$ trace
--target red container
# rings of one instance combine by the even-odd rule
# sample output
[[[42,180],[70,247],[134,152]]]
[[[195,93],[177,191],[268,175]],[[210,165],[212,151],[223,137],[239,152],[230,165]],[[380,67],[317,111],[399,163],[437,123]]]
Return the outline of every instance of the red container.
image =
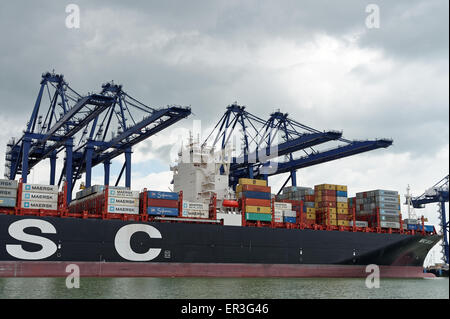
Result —
[[[315,200],[315,196],[313,195],[305,195],[305,201],[308,202],[314,202]]]
[[[336,191],[334,190],[318,190],[314,192],[316,193],[314,194],[325,196],[336,196]]]
[[[339,220],[349,221],[352,220],[352,216],[344,214],[338,214],[337,217],[338,221]]]
[[[253,191],[260,192],[271,193],[271,187],[266,186],[252,185],[242,185],[242,191]]]
[[[284,199],[279,201],[282,202],[290,203],[294,206],[300,206],[301,201],[297,200],[294,200]]]
[[[271,200],[254,199],[250,198],[246,198],[244,203],[245,205],[256,206],[270,207],[271,205]],[[254,185],[250,185],[248,186],[252,186]]]
[[[177,208],[178,206],[178,201],[176,200],[157,199],[151,199],[149,198],[147,202],[148,207],[149,206],[156,207]]]

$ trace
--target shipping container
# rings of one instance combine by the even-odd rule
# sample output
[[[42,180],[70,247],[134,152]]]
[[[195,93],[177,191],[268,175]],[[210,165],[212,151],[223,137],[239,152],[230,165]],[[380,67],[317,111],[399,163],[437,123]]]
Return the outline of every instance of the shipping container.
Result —
[[[336,196],[339,197],[343,197],[347,198],[347,191],[341,191],[337,190],[336,192]]]
[[[121,198],[109,197],[108,200],[109,204],[115,205],[126,206],[139,206],[139,199],[129,198]],[[153,206],[158,206],[156,205],[150,205]],[[175,207],[177,207],[176,205]]]
[[[349,226],[349,221],[345,220],[337,220],[337,226]]]
[[[245,206],[245,212],[250,213],[258,213],[271,214],[271,207],[257,206]]]
[[[192,210],[190,209],[199,210],[207,210],[209,209],[209,205],[205,203],[197,202],[195,202],[183,201],[183,209]],[[156,205],[151,205],[154,206]]]
[[[17,196],[17,190],[15,189],[9,188],[5,189],[0,189],[0,197],[6,198],[4,197],[12,198],[16,198]]]
[[[275,210],[281,209],[282,210],[290,210],[292,209],[292,205],[291,203],[281,202],[274,202],[274,206]]]
[[[316,220],[316,213],[307,213],[306,215],[306,219]]]
[[[240,195],[246,197],[244,198],[249,198],[262,199],[271,200],[271,193],[258,192],[252,191],[245,191],[241,193],[243,195]]]
[[[155,191],[147,191],[148,197],[148,198],[153,199],[159,199],[172,200],[176,200],[176,202],[179,198],[179,194],[175,192],[171,192]]]
[[[147,201],[147,206],[158,207],[177,208],[178,206],[178,201],[176,200],[159,199],[149,198]]]
[[[52,185],[32,184],[26,184],[24,183],[22,187],[22,191],[25,192],[29,192],[48,193],[58,193],[58,186],[56,185]]]
[[[270,193],[271,191],[271,187],[266,186],[254,185],[237,185],[236,188],[236,192],[239,193],[243,191],[250,191],[263,192]]]
[[[336,190],[336,185],[328,184],[322,184],[318,185],[315,185],[314,188],[315,192],[317,190]]]
[[[347,192],[347,186],[345,185],[335,185],[336,191]],[[345,196],[347,196],[346,194]]]
[[[285,223],[296,223],[296,218],[294,217],[286,217],[286,215],[283,219]]]
[[[209,210],[193,209],[183,209],[182,213],[182,217],[195,218],[209,218]]]
[[[398,222],[382,222],[384,221],[380,222],[380,227],[383,228],[390,228],[399,229],[400,227],[400,223]]]
[[[346,202],[339,202],[337,203],[336,204],[336,208],[341,209],[348,209],[348,203]]]
[[[283,216],[286,217],[295,217],[293,218],[297,217],[297,212],[290,210],[286,210],[284,211],[283,212]]]
[[[250,198],[245,198],[244,203],[244,205],[249,206],[258,206],[271,207],[271,200],[267,200]]]
[[[0,179],[0,189],[17,189],[18,187],[18,182],[16,180],[12,180]]]
[[[58,194],[56,193],[37,193],[23,192],[22,195],[22,200],[29,201],[49,202],[57,202],[58,200]]]
[[[124,206],[112,205],[108,205],[107,207],[107,211],[108,213],[121,214],[139,214],[139,207],[131,206]]]
[[[239,178],[238,183],[238,184],[243,185],[254,185],[263,186],[267,186],[267,182],[264,180],[255,179],[243,178]]]
[[[157,207],[148,207],[147,210],[148,215],[155,215],[174,216],[178,216],[179,213],[177,208],[173,208]]]
[[[368,222],[366,221],[358,221],[358,219],[355,223],[355,226],[358,227],[368,227]],[[349,226],[353,226],[353,221],[350,221],[349,224]]]
[[[16,198],[6,197],[0,197],[0,207],[15,207],[16,203]]]
[[[139,197],[139,191],[135,191],[123,189],[109,189],[108,192],[108,196],[115,197],[135,198],[138,199]],[[153,197],[148,197],[151,198]]]
[[[23,201],[21,202],[21,206],[22,208],[33,209],[54,210],[57,210],[57,203],[55,202],[41,202],[27,201]]]
[[[262,221],[271,222],[272,220],[272,216],[271,214],[255,213],[246,213],[245,216],[246,220],[253,221]]]

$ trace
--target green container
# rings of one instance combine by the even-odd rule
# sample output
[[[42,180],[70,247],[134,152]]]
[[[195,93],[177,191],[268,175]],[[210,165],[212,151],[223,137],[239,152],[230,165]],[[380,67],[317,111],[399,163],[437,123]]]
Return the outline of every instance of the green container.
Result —
[[[270,222],[272,221],[272,214],[260,213],[246,213],[246,220],[253,221],[258,221],[256,220]]]

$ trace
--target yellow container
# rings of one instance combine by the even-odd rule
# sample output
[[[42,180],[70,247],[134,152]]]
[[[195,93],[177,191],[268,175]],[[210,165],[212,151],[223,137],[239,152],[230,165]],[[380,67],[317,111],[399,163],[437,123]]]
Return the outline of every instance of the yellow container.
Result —
[[[330,212],[330,220],[337,220],[337,214],[331,214]],[[325,220],[327,218],[327,214],[323,213],[325,214],[323,214],[320,216],[318,216],[316,213],[316,216],[321,218],[323,220]]]
[[[315,213],[316,211],[316,209],[314,208],[308,207],[306,209],[308,214],[309,213]]]
[[[316,217],[316,214],[314,213],[306,213],[306,218],[309,219],[314,219],[315,221]]]
[[[263,186],[267,186],[267,182],[264,180],[254,179],[244,178],[240,178],[238,181],[239,184],[244,185],[254,185]]]
[[[348,203],[342,202],[337,202],[337,208],[340,209],[348,209]]]
[[[314,189],[321,190],[336,190],[336,185],[328,184],[319,184],[321,185],[316,185],[315,184]]]
[[[245,206],[245,209],[246,213],[265,213],[270,214],[271,212],[271,207],[257,206]]]
[[[339,191],[347,191],[347,186],[345,185],[334,185],[336,186],[336,190]]]
[[[319,203],[317,200],[315,203],[315,209],[319,209]]]
[[[337,226],[349,226],[349,221],[339,220],[337,222]]]
[[[236,187],[236,193],[238,193],[242,192],[242,185],[238,184]]]
[[[337,214],[344,214],[348,215],[349,213],[348,209],[338,208],[337,210]]]

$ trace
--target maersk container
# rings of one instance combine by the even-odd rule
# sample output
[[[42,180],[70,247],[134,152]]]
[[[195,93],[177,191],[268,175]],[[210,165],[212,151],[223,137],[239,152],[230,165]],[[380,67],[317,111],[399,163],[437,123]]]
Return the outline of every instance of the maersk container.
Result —
[[[398,196],[398,191],[386,190],[376,190],[369,192],[370,194],[370,196]]]
[[[108,213],[121,214],[139,214],[139,207],[131,206],[110,205],[108,205],[107,209]]]
[[[183,209],[182,212],[182,217],[195,218],[208,218],[209,216],[209,210],[197,209]]]
[[[400,211],[398,210],[393,210],[383,209],[379,209],[380,215],[397,215],[397,217],[400,213]]]
[[[28,192],[47,193],[58,193],[58,187],[57,185],[53,185],[33,184],[23,184],[22,189],[23,192]]]
[[[283,216],[286,217],[294,217],[294,219],[297,215],[297,212],[290,210],[286,210],[283,212]]]
[[[156,207],[151,207],[151,206],[147,208],[147,211],[148,215],[157,215],[174,216],[178,216],[179,212],[178,213],[178,208],[174,208]]]
[[[17,191],[16,189],[8,188],[6,189],[0,189],[0,197],[5,198],[5,197],[12,198],[16,198],[17,196]]]
[[[387,222],[381,221],[380,223],[380,227],[383,228],[392,228],[399,229],[400,227],[400,223],[398,222]]]
[[[274,206],[275,210],[290,210],[292,209],[292,205],[291,203],[283,202],[274,202]]]
[[[179,194],[175,192],[171,192],[153,191],[148,191],[148,198],[157,199],[176,200],[180,199],[179,198]]]
[[[355,224],[356,227],[368,227],[368,222],[366,221],[356,221]],[[353,226],[353,221],[350,221],[349,224],[349,226]]]
[[[139,191],[135,191],[124,189],[109,189],[108,192],[108,196],[115,197],[120,197],[133,198],[138,199],[139,197]]]
[[[53,202],[54,203],[48,202],[41,202],[27,201],[23,201],[21,202],[21,206],[22,208],[31,209],[38,209],[53,210],[57,210],[57,203]]]
[[[130,198],[111,197],[110,197],[108,198],[108,202],[110,205],[129,206],[138,207],[139,205],[139,201],[138,199]]]
[[[37,193],[23,192],[22,195],[22,200],[29,201],[51,202],[57,202],[58,200],[58,194],[52,193]]]
[[[18,182],[14,180],[12,180],[0,179],[0,189],[9,188],[13,189],[17,189],[18,187]]]
[[[404,223],[407,224],[412,224],[416,225],[420,222],[419,221],[418,219],[404,219]]]
[[[0,207],[15,207],[16,203],[16,198],[4,197],[0,197]]]

